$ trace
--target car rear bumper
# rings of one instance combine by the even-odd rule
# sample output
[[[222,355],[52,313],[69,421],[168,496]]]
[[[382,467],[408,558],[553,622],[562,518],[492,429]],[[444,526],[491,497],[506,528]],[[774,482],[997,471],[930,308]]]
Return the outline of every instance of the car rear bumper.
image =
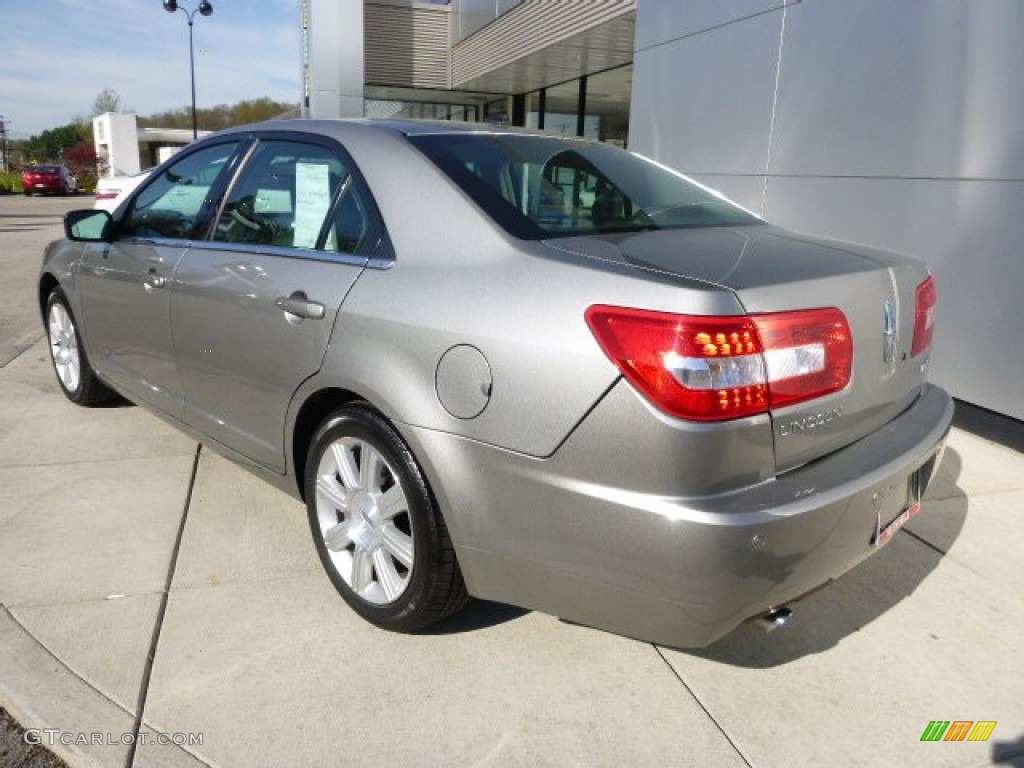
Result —
[[[953,401],[945,391],[927,384],[918,399],[901,415],[871,435],[828,456],[776,477],[733,492],[696,497],[641,493],[610,484],[611,470],[602,476],[581,477],[579,452],[599,450],[603,440],[623,440],[622,435],[601,435],[600,407],[588,419],[586,437],[571,436],[550,459],[538,460],[446,434],[408,427],[402,428],[424,465],[456,541],[459,560],[472,595],[520,605],[622,634],[678,647],[705,646],[749,618],[787,603],[842,575],[880,548],[874,543],[880,527],[898,517],[929,484],[938,466],[952,419]],[[619,385],[608,397],[634,397],[628,387]]]

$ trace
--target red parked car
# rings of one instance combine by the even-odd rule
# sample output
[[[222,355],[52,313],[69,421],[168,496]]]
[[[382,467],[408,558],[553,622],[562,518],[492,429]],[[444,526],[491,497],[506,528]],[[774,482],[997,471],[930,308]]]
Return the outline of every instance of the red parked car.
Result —
[[[77,180],[67,167],[60,165],[36,165],[25,168],[22,172],[22,187],[24,194],[28,196],[36,192],[64,195],[72,194],[78,191]]]

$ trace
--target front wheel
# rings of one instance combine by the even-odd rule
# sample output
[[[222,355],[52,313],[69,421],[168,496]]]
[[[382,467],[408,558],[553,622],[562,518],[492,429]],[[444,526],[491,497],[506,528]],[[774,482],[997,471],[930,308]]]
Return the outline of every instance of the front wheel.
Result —
[[[321,426],[311,443],[306,466],[305,488],[308,516],[317,552],[335,588],[355,611],[379,628],[408,633],[437,622],[461,610],[469,600],[447,528],[418,464],[394,428],[367,404],[352,404],[336,410]]]
[[[56,287],[49,295],[46,306],[47,332],[51,357],[56,375],[64,394],[74,403],[84,406],[93,405],[110,399],[113,393],[98,379],[92,369],[80,338],[75,320],[63,291]]]

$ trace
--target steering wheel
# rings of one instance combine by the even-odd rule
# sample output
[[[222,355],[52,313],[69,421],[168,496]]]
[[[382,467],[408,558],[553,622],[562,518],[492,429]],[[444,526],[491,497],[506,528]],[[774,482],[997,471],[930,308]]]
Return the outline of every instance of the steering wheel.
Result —
[[[281,231],[281,226],[273,219],[255,211],[255,197],[251,195],[242,198],[227,214],[234,229],[234,224],[242,228],[238,231],[243,236],[235,241],[243,242],[264,243],[271,243]]]

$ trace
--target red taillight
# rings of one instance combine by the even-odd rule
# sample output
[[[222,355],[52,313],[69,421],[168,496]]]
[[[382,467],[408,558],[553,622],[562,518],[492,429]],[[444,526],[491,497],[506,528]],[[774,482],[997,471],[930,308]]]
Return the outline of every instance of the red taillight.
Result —
[[[585,319],[602,348],[630,382],[656,406],[676,417],[706,421],[733,419],[808,400],[842,389],[849,382],[852,365],[852,339],[844,315],[834,308],[743,316],[701,317],[599,305],[588,308]]]
[[[937,300],[937,292],[933,276],[929,277],[917,287],[916,294],[915,325],[911,354],[912,358],[928,349],[932,343],[934,327],[934,311]]]
[[[115,199],[121,191],[117,189],[111,189],[103,190],[97,189],[95,193],[95,198],[99,200]]]
[[[779,408],[822,396],[843,389],[850,382],[853,360],[853,340],[845,317],[839,309],[823,308],[752,316],[764,344],[770,395],[770,407]]]

